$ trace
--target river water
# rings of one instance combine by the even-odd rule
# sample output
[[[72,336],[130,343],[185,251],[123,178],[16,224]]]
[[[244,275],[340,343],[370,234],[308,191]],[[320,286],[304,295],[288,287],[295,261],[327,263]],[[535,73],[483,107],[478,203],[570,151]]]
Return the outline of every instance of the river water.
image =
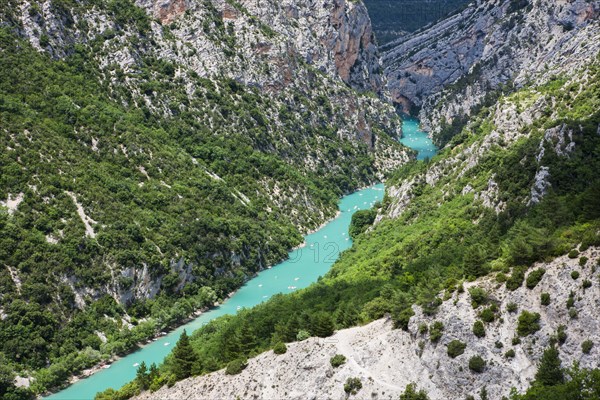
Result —
[[[384,185],[378,184],[343,197],[339,203],[340,214],[316,232],[305,237],[305,246],[290,252],[288,260],[261,272],[243,286],[230,298],[221,305],[204,313],[197,318],[138,350],[114,362],[111,366],[75,383],[62,391],[44,398],[48,400],[92,400],[96,393],[111,388],[116,389],[135,378],[137,367],[143,360],[148,366],[152,363],[160,364],[172,349],[184,329],[190,333],[216,318],[228,314],[234,314],[242,308],[249,308],[269,299],[273,295],[279,293],[287,293],[307,287],[321,276],[325,275],[343,250],[350,248],[352,242],[348,234],[352,214],[357,211],[371,208],[374,203],[383,199]],[[404,117],[402,143],[418,151],[418,160],[434,156],[437,150],[425,132],[420,131],[418,120]]]
[[[433,157],[437,153],[438,149],[432,142],[427,133],[419,129],[419,120],[408,116],[403,116],[403,126],[402,124],[403,135],[400,142],[406,146],[410,147],[418,152],[417,159],[422,160]]]
[[[184,328],[189,334],[213,319],[226,314],[234,314],[243,307],[251,308],[278,293],[288,293],[306,287],[317,280],[319,276],[325,275],[337,258],[340,252],[349,248],[352,242],[348,234],[352,214],[356,211],[371,208],[376,201],[382,200],[384,192],[384,184],[379,184],[343,197],[339,203],[340,214],[316,232],[305,236],[305,246],[289,253],[289,259],[260,273],[248,282],[220,306],[207,311],[197,318],[138,350],[113,363],[108,369],[104,369],[84,379],[53,395],[45,398],[49,400],[92,400],[96,393],[112,387],[116,389],[135,378],[136,366],[144,360],[148,366],[152,363],[159,364],[172,349]]]

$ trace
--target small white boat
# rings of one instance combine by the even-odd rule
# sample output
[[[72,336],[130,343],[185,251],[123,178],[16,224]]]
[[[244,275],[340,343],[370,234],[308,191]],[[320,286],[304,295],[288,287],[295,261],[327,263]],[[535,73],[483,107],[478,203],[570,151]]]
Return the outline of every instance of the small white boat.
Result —
[[[241,308],[241,306],[237,306],[236,309],[236,310],[240,310]]]
[[[266,298],[270,296],[267,295],[263,295],[262,298]]]
[[[348,238],[344,239],[347,241],[350,239]]]
[[[324,235],[324,238],[327,239],[329,237],[326,235]]]
[[[264,284],[259,284],[258,287],[262,287],[263,285]]]
[[[137,367],[141,364],[137,363],[134,363],[133,366],[135,367]]]
[[[297,288],[294,286],[288,286],[288,289],[290,290],[294,290]]]
[[[164,346],[169,346],[170,344],[170,342],[166,342],[165,344],[164,342]]]
[[[108,369],[111,367],[110,363],[109,365],[105,365],[101,368]]]
[[[293,280],[297,281],[301,278],[297,277]]]

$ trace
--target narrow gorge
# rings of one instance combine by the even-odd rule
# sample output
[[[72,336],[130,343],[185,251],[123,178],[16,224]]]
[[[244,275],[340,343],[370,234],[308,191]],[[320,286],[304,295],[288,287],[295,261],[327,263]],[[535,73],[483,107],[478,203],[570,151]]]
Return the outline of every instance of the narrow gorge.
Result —
[[[476,399],[551,400],[600,398],[599,345],[600,257],[600,0],[495,0],[411,2],[326,0],[4,0],[0,2],[0,150],[0,398],[70,400],[270,398]]]

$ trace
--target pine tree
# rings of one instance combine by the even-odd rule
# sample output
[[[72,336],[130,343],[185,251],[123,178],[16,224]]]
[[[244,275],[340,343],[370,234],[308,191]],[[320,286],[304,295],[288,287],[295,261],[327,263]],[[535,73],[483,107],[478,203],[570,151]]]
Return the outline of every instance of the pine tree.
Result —
[[[150,365],[149,372],[149,377],[150,381],[152,381],[161,375],[159,371],[158,368],[155,363],[153,363]]]
[[[349,304],[344,304],[339,310],[336,319],[337,324],[343,328],[347,328],[352,326],[356,323],[358,318],[358,314],[355,307]]]
[[[219,348],[221,349],[220,357],[222,361],[228,362],[235,359],[239,357],[241,353],[241,347],[235,327],[233,324],[228,324],[225,328],[223,332],[220,336]]]
[[[185,330],[184,330],[173,351],[172,370],[173,374],[180,380],[191,376],[193,364],[197,362],[198,358],[194,350],[189,341],[189,338]]]
[[[240,344],[240,348],[243,354],[248,355],[255,350],[257,340],[252,328],[248,322],[244,321],[241,326],[238,332],[238,339]]]
[[[147,367],[144,361],[142,361],[142,362],[139,366],[136,373],[136,379],[135,379],[141,389],[144,390],[148,388],[149,386],[149,378],[147,372]]]
[[[334,326],[332,321],[330,317],[327,313],[322,312],[315,315],[312,320],[312,333],[319,337],[327,337],[332,335],[334,331]]]
[[[400,400],[429,400],[427,393],[423,390],[418,391],[415,383],[411,383],[407,385],[404,393],[400,395]]]
[[[564,375],[561,366],[561,362],[558,349],[554,347],[549,347],[544,352],[539,365],[538,370],[535,376],[537,382],[544,386],[552,386],[560,384],[564,382]]]
[[[480,396],[480,400],[488,400],[488,394],[487,389],[485,386],[481,389]]]
[[[300,328],[300,323],[297,317],[295,316],[291,318],[290,318],[287,323],[285,329],[285,342],[291,342],[296,340],[296,337]]]

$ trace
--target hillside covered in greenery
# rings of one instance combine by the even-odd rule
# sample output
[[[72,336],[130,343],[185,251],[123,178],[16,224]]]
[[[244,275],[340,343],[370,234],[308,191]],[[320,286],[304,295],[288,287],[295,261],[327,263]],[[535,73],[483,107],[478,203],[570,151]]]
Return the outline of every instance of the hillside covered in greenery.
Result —
[[[224,298],[258,271],[287,257],[287,252],[302,241],[302,234],[335,215],[339,196],[378,180],[387,169],[408,159],[409,152],[394,141],[400,121],[391,108],[371,93],[360,93],[332,73],[325,73],[305,61],[299,54],[286,50],[285,78],[263,57],[257,56],[244,69],[258,81],[267,75],[271,81],[249,82],[233,73],[248,46],[237,36],[246,35],[284,47],[286,38],[267,27],[235,1],[225,4],[246,26],[232,26],[210,1],[198,5],[197,15],[191,12],[183,16],[189,23],[201,23],[203,44],[216,47],[197,55],[192,44],[182,44],[176,23],[164,24],[127,0],[105,1],[52,1],[49,9],[35,2],[2,1],[0,28],[0,130],[0,374],[0,398],[28,397],[62,385],[71,376],[103,360],[131,351],[142,341]],[[219,72],[200,74],[195,62],[212,56],[221,66]],[[15,375],[34,377],[30,390],[13,388]],[[275,77],[288,80],[284,86],[276,86]],[[356,111],[349,117],[347,106]]]
[[[191,335],[190,345],[195,351],[192,365],[186,375],[204,374],[225,367],[237,370],[245,365],[245,360],[280,343],[302,340],[310,336],[328,337],[336,330],[366,323],[390,314],[397,328],[406,330],[414,303],[421,305],[427,315],[434,315],[444,299],[438,293],[450,294],[462,288],[462,282],[493,273],[499,284],[513,290],[523,285],[527,269],[536,261],[550,260],[568,253],[577,258],[578,251],[600,245],[600,178],[597,173],[600,163],[600,138],[598,131],[600,120],[600,58],[596,57],[587,67],[568,75],[553,77],[538,85],[533,84],[501,96],[493,107],[482,109],[439,155],[428,162],[415,162],[402,168],[388,180],[386,196],[378,211],[374,226],[367,230],[363,224],[374,219],[365,215],[354,220],[355,243],[319,282],[297,293],[275,297],[263,304],[232,317],[219,318]],[[136,380],[117,393],[111,391],[98,396],[99,399],[128,397],[146,388],[154,389],[183,377],[178,373],[179,357],[173,353],[144,387]],[[503,124],[512,121],[501,118],[507,109],[514,110],[521,125],[507,130]],[[575,369],[568,373],[579,379],[586,379]],[[531,393],[549,392],[544,388],[533,388]],[[524,398],[534,398],[529,392]]]

